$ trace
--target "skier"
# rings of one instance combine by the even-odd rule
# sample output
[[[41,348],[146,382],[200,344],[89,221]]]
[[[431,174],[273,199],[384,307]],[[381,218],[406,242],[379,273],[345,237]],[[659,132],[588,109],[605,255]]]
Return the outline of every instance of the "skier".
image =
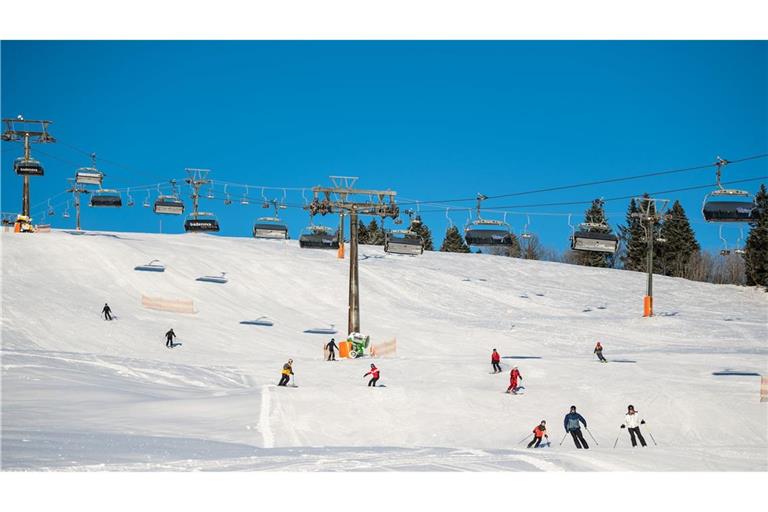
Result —
[[[289,359],[287,363],[283,365],[282,373],[278,386],[286,386],[290,379],[291,375],[294,375],[292,368],[293,359]]]
[[[542,420],[540,424],[535,427],[533,431],[534,437],[531,441],[527,446],[527,448],[532,448],[530,447],[538,448],[542,440],[542,436],[548,439],[548,435],[546,433],[546,421]]]
[[[517,394],[518,384],[518,379],[521,380],[523,379],[517,367],[516,366],[512,368],[510,375],[510,384],[505,393],[510,393]]]
[[[583,448],[588,449],[589,447],[581,432],[579,422],[583,423],[585,428],[587,427],[587,422],[580,414],[576,412],[576,406],[571,406],[570,411],[564,418],[564,427],[567,433],[571,434],[578,449],[581,449],[583,443]]]
[[[106,302],[102,310],[102,314],[104,315],[106,321],[107,320],[112,320],[113,318],[111,314],[111,309],[107,303]]]
[[[625,423],[621,425],[620,429],[628,428],[630,434],[632,446],[637,447],[636,437],[639,438],[642,447],[647,447],[646,442],[640,431],[639,425],[646,423],[643,419],[638,422],[638,416],[633,405],[629,405],[627,413],[625,417]]]
[[[500,355],[494,347],[491,357],[492,366],[494,370],[493,373],[500,373],[502,370],[500,364]]]
[[[379,379],[380,373],[379,369],[373,364],[370,365],[371,369],[371,370],[364,375],[363,378],[364,378],[369,375],[373,376],[372,377],[368,384],[369,387],[376,387],[376,383]]]
[[[605,363],[607,361],[602,354],[603,348],[600,342],[598,341],[594,349],[593,353],[595,353],[601,362]]]
[[[327,361],[328,360],[329,361],[333,360],[334,361],[336,360],[335,355],[335,350],[339,348],[338,347],[335,342],[335,338],[332,338],[325,348],[327,349],[329,353]]]
[[[172,328],[165,334],[166,340],[166,347],[169,348],[174,348],[173,339],[176,336]]]

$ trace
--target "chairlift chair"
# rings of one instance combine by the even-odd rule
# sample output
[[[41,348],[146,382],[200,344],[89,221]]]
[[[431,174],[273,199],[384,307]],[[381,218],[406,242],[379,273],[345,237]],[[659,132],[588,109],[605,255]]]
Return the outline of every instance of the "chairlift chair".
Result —
[[[253,227],[253,238],[274,239],[288,239],[288,227],[277,217],[259,217]]]
[[[155,259],[144,265],[140,265],[133,268],[136,271],[160,272],[165,272],[165,266]]]
[[[387,230],[385,233],[384,249],[386,253],[392,254],[411,255],[419,255],[423,254],[423,240],[416,232],[409,230]]]
[[[600,252],[613,254],[618,250],[619,240],[617,236],[612,233],[606,233],[594,230],[594,226],[585,223],[580,225],[580,228],[572,234],[571,241],[571,250],[582,251]]]
[[[721,181],[721,177],[722,169],[730,162],[718,156],[715,164],[717,168],[716,173],[716,182],[717,188],[705,196],[702,208],[702,213],[705,221],[725,223],[730,222],[751,222],[754,218],[754,213],[756,206],[754,198],[747,191],[732,189],[727,189],[722,186]]]
[[[90,204],[91,207],[122,207],[122,200],[119,191],[111,189],[100,189],[91,193]]]
[[[184,226],[186,232],[218,232],[220,228],[218,221],[213,213],[205,212],[199,212],[195,214],[190,214],[185,221]]]
[[[101,187],[103,180],[103,174],[95,168],[89,168],[79,168],[76,172],[75,180],[77,184],[86,185],[96,185]]]
[[[26,176],[44,176],[44,169],[42,165],[38,160],[30,158],[26,159],[23,157],[19,157],[14,162],[14,170],[17,175]]]
[[[228,282],[228,280],[226,277],[226,273],[222,272],[220,276],[202,276],[196,279],[196,281],[205,282],[209,282],[213,283],[224,284]]]
[[[511,226],[505,221],[485,219],[481,218],[481,202],[488,197],[478,193],[477,198],[477,220],[468,220],[464,230],[464,235],[467,245],[480,247],[501,246],[509,246],[513,243]]]
[[[339,249],[338,232],[326,226],[311,225],[304,229],[299,239],[300,248],[327,249]]]
[[[148,208],[150,207],[150,203],[149,198],[150,200],[150,195],[149,191],[147,191],[147,195],[143,203],[143,207]]]
[[[157,214],[179,215],[184,212],[184,204],[176,195],[160,195],[155,199],[153,211]]]

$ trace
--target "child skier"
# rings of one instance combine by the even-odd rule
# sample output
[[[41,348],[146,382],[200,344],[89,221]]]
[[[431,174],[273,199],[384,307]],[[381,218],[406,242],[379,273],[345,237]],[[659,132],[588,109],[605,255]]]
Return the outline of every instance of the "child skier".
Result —
[[[534,437],[531,441],[527,446],[527,448],[532,448],[530,447],[538,448],[542,440],[542,436],[548,439],[548,435],[546,433],[546,421],[542,420],[540,424],[535,427],[533,431]]]
[[[495,348],[494,348],[492,352],[491,359],[493,369],[493,373],[500,373],[502,370],[500,364],[500,355]]]
[[[379,379],[380,373],[379,369],[373,364],[370,365],[371,369],[371,370],[364,375],[363,378],[364,378],[369,375],[373,376],[372,377],[368,384],[369,387],[376,387],[376,383]]]
[[[627,413],[625,416],[625,423],[621,425],[620,429],[628,428],[631,439],[631,443],[633,447],[637,447],[636,436],[639,440],[642,447],[646,447],[646,443],[640,431],[639,425],[646,423],[643,419],[638,422],[639,418],[635,410],[633,405],[629,405]]]
[[[176,337],[176,336],[172,328],[165,334],[166,340],[166,347],[169,348],[173,348],[174,344],[173,343],[173,338]]]
[[[104,315],[106,321],[107,320],[112,320],[113,318],[111,314],[111,309],[107,303],[106,302],[102,310],[102,314]]]
[[[505,393],[510,393],[517,394],[518,386],[518,379],[521,380],[523,379],[517,367],[516,366],[512,368],[510,375],[510,384]]]
[[[335,338],[332,338],[325,348],[328,350],[328,359],[326,360],[331,361],[331,360],[335,361],[336,360],[335,355],[335,349],[339,349],[335,342]]]
[[[571,434],[578,449],[581,449],[583,443],[583,448],[588,449],[589,447],[581,432],[580,426],[580,422],[583,423],[585,428],[587,427],[587,422],[580,414],[576,412],[576,406],[571,406],[570,411],[564,418],[564,427],[567,433]]]
[[[292,368],[292,363],[294,362],[290,358],[287,363],[283,365],[283,368],[281,374],[281,378],[279,382],[278,386],[286,386],[290,379],[291,375],[294,375]]]
[[[598,341],[594,349],[593,353],[595,353],[601,362],[605,363],[607,361],[603,356],[602,354],[603,348],[600,342]]]

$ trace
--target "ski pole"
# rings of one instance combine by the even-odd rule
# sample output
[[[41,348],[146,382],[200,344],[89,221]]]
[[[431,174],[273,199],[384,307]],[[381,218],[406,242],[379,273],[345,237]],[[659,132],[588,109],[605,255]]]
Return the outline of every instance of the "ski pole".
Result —
[[[562,445],[564,441],[568,434],[568,433],[567,431],[560,443],[560,445]]]
[[[599,446],[599,444],[591,433],[587,427],[585,427],[585,431],[586,429],[592,439],[595,443],[595,444]]]
[[[654,443],[655,446],[658,446],[652,434],[648,428],[648,434],[649,434],[651,438]]]
[[[532,434],[529,434],[527,435],[517,443],[518,445],[525,441],[526,440],[530,437],[531,437]]]

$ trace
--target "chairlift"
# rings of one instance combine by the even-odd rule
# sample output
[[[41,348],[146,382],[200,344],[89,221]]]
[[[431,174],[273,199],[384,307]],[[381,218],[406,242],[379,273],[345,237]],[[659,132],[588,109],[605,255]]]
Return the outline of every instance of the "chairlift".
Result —
[[[130,188],[128,188],[126,192],[127,196],[127,206],[130,207],[134,206],[135,203],[130,193]]]
[[[579,229],[575,230],[571,223],[571,216],[569,213],[568,223],[572,230],[571,241],[571,249],[577,251],[600,252],[614,254],[618,249],[619,241],[618,237],[611,232],[610,226],[603,222],[599,223],[587,222],[579,224]]]
[[[481,218],[481,202],[487,199],[483,194],[477,194],[477,220],[471,220],[471,212],[470,217],[464,229],[464,235],[466,243],[471,246],[485,247],[492,246],[509,246],[513,243],[511,226],[505,221],[485,219]]]
[[[91,207],[122,207],[122,199],[119,191],[112,189],[100,189],[91,193],[90,204]]]
[[[160,272],[165,272],[165,266],[155,259],[144,265],[140,265],[133,268],[136,271]]]
[[[67,201],[65,210],[62,215],[63,218],[70,218],[69,207],[70,206],[69,201]]]
[[[529,240],[531,239],[533,235],[528,231],[528,228],[530,224],[530,218],[527,214],[526,217],[526,223],[521,233],[520,237],[525,240]]]
[[[197,212],[189,215],[185,221],[184,226],[186,232],[218,232],[220,228],[218,221],[213,213],[205,212]]]
[[[408,230],[389,230],[385,231],[384,251],[389,254],[414,255],[422,255],[424,250],[423,241],[420,235],[410,229]]]
[[[243,205],[247,205],[249,204],[248,193],[248,186],[246,186],[245,189],[245,191],[242,198],[241,197],[240,204]]]
[[[729,162],[717,156],[716,184],[718,188],[712,191],[705,196],[702,208],[702,213],[706,222],[719,222],[723,223],[732,222],[751,222],[754,218],[754,212],[756,208],[754,197],[750,195],[747,191],[732,189],[725,189],[721,183],[721,174],[722,170]]]
[[[224,186],[224,191],[225,195],[224,204],[227,205],[231,205],[232,203],[232,201],[230,195],[228,191],[228,186],[226,183]]]
[[[44,176],[44,169],[41,163],[37,160],[32,158],[26,159],[23,157],[19,157],[14,162],[14,170],[17,175],[26,176]]]
[[[75,180],[77,184],[86,185],[96,185],[101,187],[103,180],[104,175],[97,169],[93,167],[85,167],[77,170]]]
[[[55,211],[51,203],[50,198],[48,201],[48,209],[47,214],[50,218],[50,216],[55,216]]]
[[[276,217],[259,217],[253,227],[253,238],[274,239],[288,239],[288,226],[282,222],[280,218]]]
[[[147,191],[147,196],[144,201],[143,203],[143,207],[148,208],[151,206],[150,203],[150,193],[151,192]]]
[[[210,185],[207,196],[205,197],[210,200],[216,199],[215,198],[213,188],[213,180],[211,180],[210,183]]]
[[[228,280],[226,277],[226,273],[222,272],[220,276],[202,276],[197,278],[196,281],[205,282],[209,282],[213,283],[224,284],[228,282]]]
[[[329,227],[312,224],[304,229],[299,239],[299,244],[301,248],[330,249],[339,249],[339,243],[337,231]]]

